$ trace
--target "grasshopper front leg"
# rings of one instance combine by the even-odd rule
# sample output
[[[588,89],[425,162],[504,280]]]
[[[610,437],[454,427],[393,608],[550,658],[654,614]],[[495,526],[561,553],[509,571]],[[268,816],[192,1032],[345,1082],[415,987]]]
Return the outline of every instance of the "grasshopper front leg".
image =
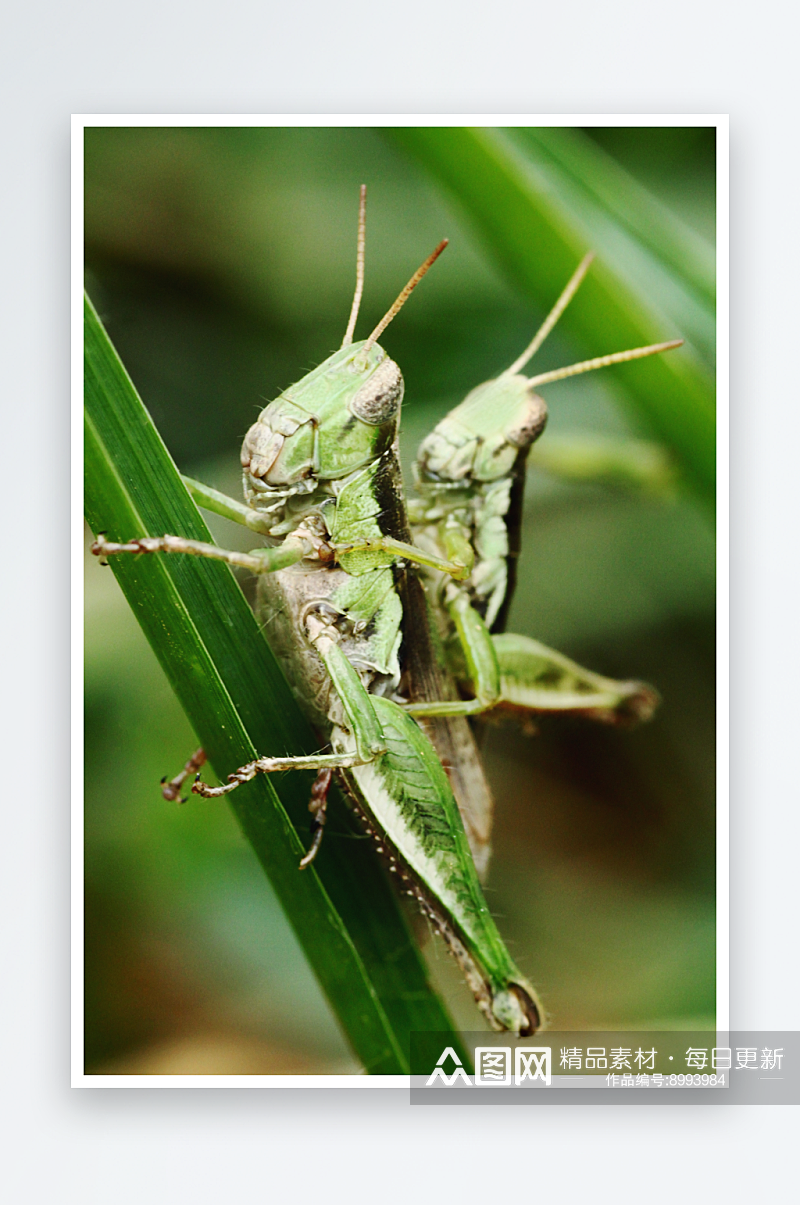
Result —
[[[121,554],[178,553],[219,560],[232,566],[246,569],[256,574],[275,572],[297,562],[314,551],[320,540],[301,528],[289,534],[278,546],[242,552],[221,549],[215,544],[169,535],[158,537],[137,537],[123,543],[108,541],[105,533],[99,533],[91,548],[92,553],[99,557]],[[196,503],[203,508],[267,536],[273,521],[269,516],[188,477],[183,477],[183,481]]]
[[[473,553],[469,544],[461,544],[448,556],[442,557],[386,534],[382,534],[369,538],[341,539],[334,542],[328,541],[329,550],[336,556],[362,551],[367,552],[388,552],[393,558],[400,559],[448,574],[456,580],[463,580],[468,576],[473,564]],[[184,476],[183,480],[196,503],[201,507],[263,534],[270,534],[270,519],[262,512],[245,505],[193,479]]]
[[[90,551],[99,558],[120,554],[134,554],[171,553],[191,555],[221,561],[230,565],[246,569],[255,574],[274,572],[296,563],[312,551],[311,542],[303,539],[289,538],[277,547],[256,549],[246,553],[222,549],[212,544],[171,535],[159,537],[137,537],[125,543],[118,543],[106,540],[104,533],[99,533]]]
[[[318,529],[313,531],[301,525],[277,546],[257,548],[246,552],[223,549],[214,544],[171,535],[159,537],[137,537],[124,543],[110,541],[100,532],[91,547],[92,554],[99,557],[121,554],[167,553],[192,555],[221,561],[233,567],[244,568],[255,574],[278,572],[311,555],[328,562],[360,552],[388,554],[390,560],[404,560],[447,575],[459,581],[468,577],[472,564],[471,550],[466,549],[463,560],[443,557],[387,535],[379,535],[369,538],[332,542]],[[200,505],[252,529],[266,532],[264,515],[196,482],[191,482],[193,496]]]

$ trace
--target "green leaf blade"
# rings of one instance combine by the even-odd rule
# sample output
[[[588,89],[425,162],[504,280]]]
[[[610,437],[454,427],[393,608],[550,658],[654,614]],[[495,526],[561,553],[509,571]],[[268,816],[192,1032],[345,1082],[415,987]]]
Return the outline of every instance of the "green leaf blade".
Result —
[[[606,210],[690,286],[713,312],[716,300],[716,270],[714,245],[688,226],[584,133],[577,129],[566,127],[532,127],[515,129],[509,132],[514,139],[529,143],[539,151],[543,150],[584,189],[592,193],[599,204],[596,208]]]

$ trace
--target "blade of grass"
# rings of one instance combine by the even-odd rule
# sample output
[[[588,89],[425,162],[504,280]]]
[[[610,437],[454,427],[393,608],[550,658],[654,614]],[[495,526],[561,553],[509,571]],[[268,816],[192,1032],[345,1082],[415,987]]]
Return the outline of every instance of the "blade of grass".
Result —
[[[297,833],[308,828],[309,775],[281,774],[277,794],[272,779],[261,775],[229,796],[232,808],[272,884],[329,1001],[356,1054],[370,1073],[407,1073],[411,1030],[447,1030],[461,1050],[447,1013],[429,983],[426,969],[387,879],[365,840],[337,839],[336,833],[351,828],[343,803],[335,800],[326,838],[314,867],[300,873],[297,865],[305,849]],[[317,744],[285,681],[230,570],[222,564],[191,556],[111,557],[111,567],[220,779],[266,750],[282,755],[313,752]],[[168,532],[209,542],[210,535],[88,298],[85,303],[85,496],[87,520],[94,531],[107,531],[113,541]]]
[[[514,129],[508,132],[515,141],[527,142],[540,151],[545,150],[564,171],[570,174],[579,185],[593,194],[599,205],[633,233],[640,242],[692,287],[713,313],[716,296],[715,253],[713,244],[686,224],[623,168],[617,161],[581,130],[564,127],[531,127]]]
[[[420,161],[454,197],[506,273],[546,312],[588,247],[590,226],[611,225],[616,217],[587,189],[580,200],[582,220],[563,202],[563,174],[548,170],[547,157],[526,153],[505,131],[487,128],[403,127],[385,131],[390,138]],[[713,505],[716,457],[713,377],[691,347],[630,363],[616,377],[644,431],[669,446],[696,494]],[[562,321],[591,355],[686,336],[679,324],[656,311],[653,301],[609,262],[596,263]],[[685,281],[674,274],[676,285],[685,288]],[[635,237],[627,230],[622,232],[628,240]]]
[[[576,145],[568,140],[565,152],[556,157],[556,150],[563,151],[562,133],[580,136],[580,131],[546,131],[551,136],[543,141],[535,130],[517,129],[502,132],[525,159],[530,178],[557,201],[560,208],[603,264],[612,265],[620,280],[648,305],[651,318],[661,329],[677,329],[711,371],[715,364],[716,334],[715,302],[698,290],[683,270],[668,260],[675,257],[674,239],[667,241],[664,225],[657,220],[662,210],[654,204],[653,212],[643,201],[644,189],[633,188],[627,198],[623,197],[621,182],[617,181],[618,189],[599,193],[594,155],[575,155]],[[684,260],[688,260],[694,245],[682,247]],[[645,239],[638,228],[649,229]],[[697,237],[707,253],[711,248]],[[578,141],[577,148],[584,149],[583,141]],[[600,152],[602,164],[606,157]]]

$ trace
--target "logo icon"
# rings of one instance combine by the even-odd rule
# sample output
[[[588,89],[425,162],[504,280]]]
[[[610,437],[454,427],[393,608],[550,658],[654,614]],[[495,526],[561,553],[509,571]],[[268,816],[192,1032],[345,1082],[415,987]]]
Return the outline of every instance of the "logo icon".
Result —
[[[460,1078],[466,1086],[472,1086],[459,1057],[452,1047],[447,1047],[442,1053],[433,1072],[426,1083],[426,1087],[431,1086],[436,1079],[441,1079],[446,1086],[452,1086],[456,1080]],[[455,1066],[449,1077],[443,1068],[449,1056]]]
[[[551,1086],[551,1047],[517,1047],[515,1051],[515,1074],[514,1081],[516,1086],[520,1086],[525,1080],[542,1080],[546,1086]]]
[[[540,1081],[547,1087],[551,1086],[551,1069],[552,1051],[551,1047],[486,1047],[476,1046],[475,1051],[475,1067],[474,1086],[479,1087],[522,1085],[527,1081]],[[440,1079],[444,1086],[451,1087],[458,1081],[469,1087],[473,1085],[454,1047],[446,1047],[442,1052],[432,1073],[426,1082],[426,1088],[431,1086]],[[512,1049],[513,1051],[514,1075],[512,1082]],[[453,1069],[448,1073],[448,1059]]]
[[[511,1047],[475,1047],[475,1086],[511,1086]]]

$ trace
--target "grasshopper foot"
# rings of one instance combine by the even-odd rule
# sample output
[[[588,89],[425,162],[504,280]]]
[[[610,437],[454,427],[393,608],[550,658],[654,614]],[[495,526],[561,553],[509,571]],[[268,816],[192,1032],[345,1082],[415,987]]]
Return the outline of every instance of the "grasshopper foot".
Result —
[[[180,796],[181,788],[188,777],[193,774],[197,774],[206,761],[206,755],[203,749],[199,748],[186,763],[182,771],[171,780],[167,781],[166,776],[161,780],[161,788],[163,797],[169,801],[186,802]]]
[[[228,776],[228,783],[217,787],[213,787],[201,781],[197,773],[191,788],[192,793],[207,798],[216,798],[230,793],[243,783],[253,778],[258,771],[253,766],[248,766]]]

